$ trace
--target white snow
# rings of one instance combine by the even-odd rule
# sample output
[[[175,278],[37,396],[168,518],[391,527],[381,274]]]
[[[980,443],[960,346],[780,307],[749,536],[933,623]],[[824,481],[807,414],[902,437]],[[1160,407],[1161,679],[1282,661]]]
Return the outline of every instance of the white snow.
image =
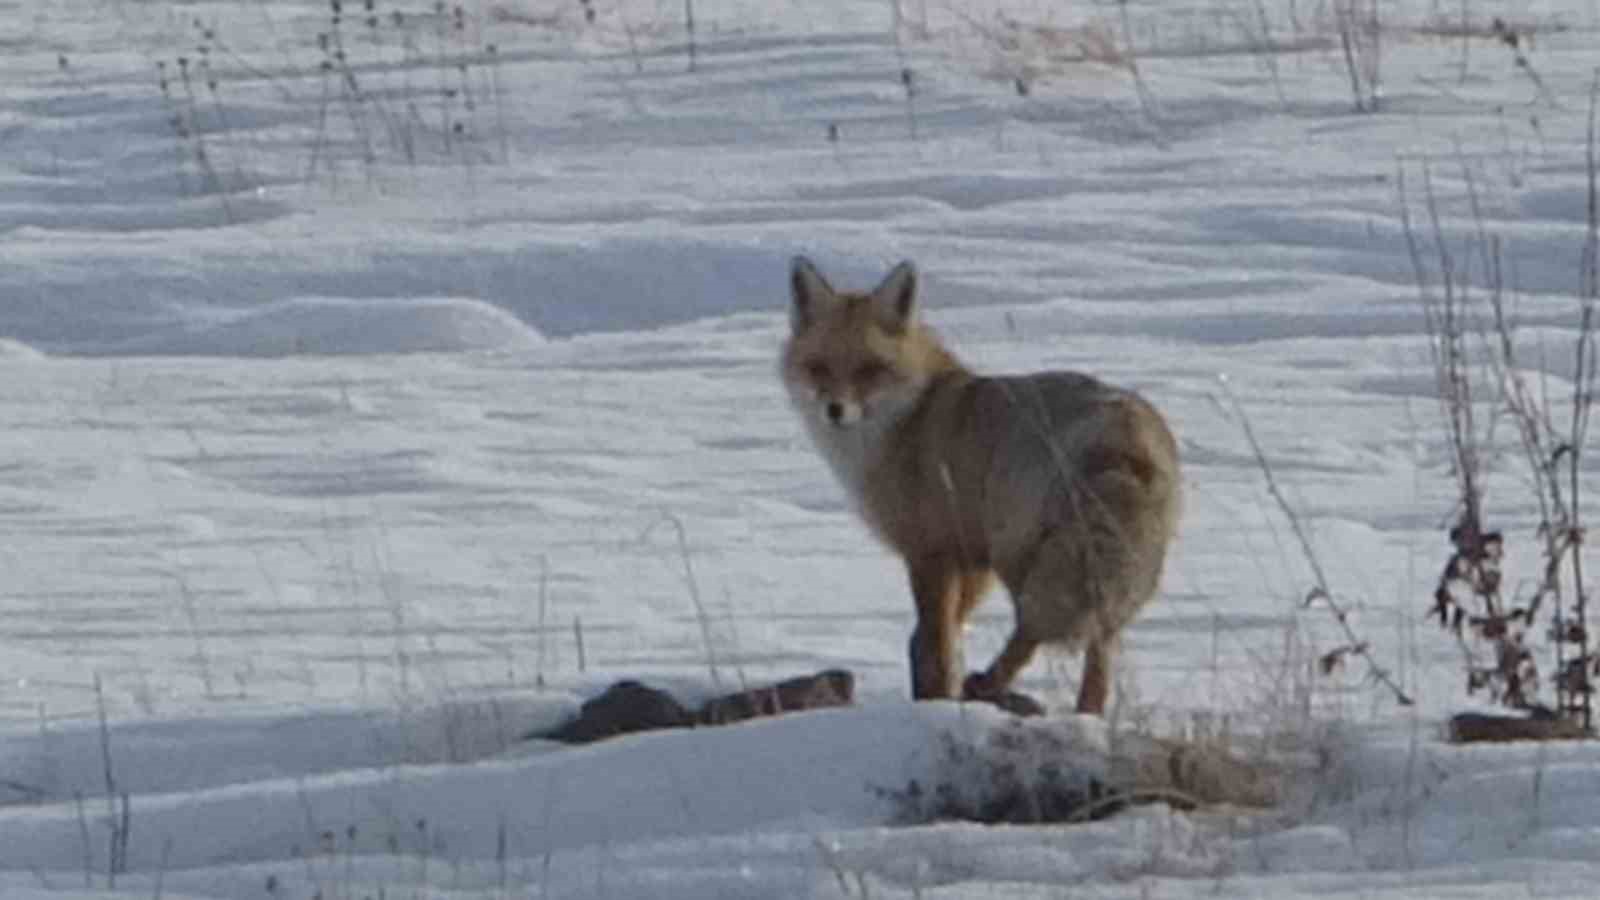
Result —
[[[1455,498],[1401,208],[1404,196],[1436,262],[1424,180],[1467,277],[1481,286],[1481,264],[1463,250],[1482,227],[1504,242],[1526,363],[1557,404],[1570,391],[1587,183],[1586,136],[1600,7],[1578,0],[1383,3],[1379,109],[1356,114],[1331,0],[1049,4],[1040,0],[696,0],[693,72],[682,3],[651,0],[395,3],[323,0],[0,3],[0,562],[0,895],[9,898],[1002,897],[1590,897],[1600,881],[1600,750],[1587,744],[1458,748],[1442,743],[1442,721],[1470,708],[1459,646],[1425,619]],[[1228,732],[1244,748],[1287,734],[1304,769],[1281,809],[1247,814],[1147,806],[1072,827],[903,823],[895,796],[950,776],[949,747],[997,748],[1015,724],[988,707],[909,703],[904,651],[913,613],[899,564],[868,538],[786,401],[774,368],[787,324],[787,264],[806,253],[839,285],[867,287],[901,258],[918,262],[928,315],[966,360],[988,370],[1076,367],[1143,390],[1172,418],[1184,454],[1187,512],[1161,596],[1127,635],[1117,724],[1135,730]],[[634,677],[696,699],[829,666],[856,672],[858,707],[569,748],[529,739],[615,680]],[[1304,606],[1312,576],[1246,442],[1229,395],[1243,407],[1360,635],[1418,703],[1402,709],[1355,664],[1322,676],[1315,663],[1344,638],[1326,609]],[[1535,515],[1509,425],[1489,466],[1489,515],[1513,540],[1507,582],[1525,591],[1537,573]],[[1063,713],[1075,695],[1076,660],[1042,659],[1020,686]],[[967,631],[969,665],[999,649],[1011,612],[997,595]],[[1497,15],[1526,32],[1519,49],[1454,31],[1464,14],[1480,32]],[[1065,715],[1037,727],[1093,737],[1098,725]],[[126,821],[126,860],[112,866],[113,834]],[[1113,62],[1133,42],[1139,77]]]
[[[128,355],[285,356],[299,354],[344,354],[434,352],[525,349],[543,340],[537,332],[503,309],[474,299],[398,298],[390,301],[319,298],[292,298],[200,323],[180,334],[157,334],[122,342],[92,351],[103,354]]]

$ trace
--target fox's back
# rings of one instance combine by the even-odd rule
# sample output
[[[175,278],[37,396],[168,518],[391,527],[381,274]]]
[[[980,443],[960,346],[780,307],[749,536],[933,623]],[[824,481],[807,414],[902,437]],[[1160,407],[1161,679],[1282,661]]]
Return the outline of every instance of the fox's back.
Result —
[[[956,553],[1001,570],[1019,564],[1046,535],[1097,523],[1117,529],[1118,539],[1164,546],[1177,519],[1178,455],[1175,441],[1159,413],[1139,395],[1077,372],[1046,372],[1028,375],[987,377],[959,373],[931,382],[918,405],[896,427],[868,474],[864,498],[867,514],[889,542],[903,550]]]

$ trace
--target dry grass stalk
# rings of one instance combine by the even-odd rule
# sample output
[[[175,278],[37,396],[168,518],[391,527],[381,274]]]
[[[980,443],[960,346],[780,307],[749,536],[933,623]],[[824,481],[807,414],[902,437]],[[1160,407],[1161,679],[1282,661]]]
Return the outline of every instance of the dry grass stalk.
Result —
[[[1287,519],[1313,574],[1314,583],[1303,601],[1306,607],[1319,605],[1328,610],[1343,632],[1345,642],[1319,657],[1319,668],[1324,675],[1330,674],[1353,657],[1365,663],[1369,680],[1388,689],[1400,706],[1412,706],[1414,701],[1395,679],[1386,667],[1379,663],[1372,653],[1370,643],[1359,636],[1351,625],[1349,612],[1335,596],[1301,519],[1279,487],[1275,474],[1244,410],[1224,378],[1222,388],[1243,431],[1258,465],[1266,479],[1268,491]]]

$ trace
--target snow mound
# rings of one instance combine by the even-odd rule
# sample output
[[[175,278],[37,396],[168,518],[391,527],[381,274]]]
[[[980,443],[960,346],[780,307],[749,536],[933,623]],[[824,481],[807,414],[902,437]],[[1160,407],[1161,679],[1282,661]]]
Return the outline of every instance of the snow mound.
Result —
[[[243,713],[223,718],[181,717],[122,722],[112,728],[118,789],[137,795],[188,793],[274,779],[299,779],[341,771],[471,762],[500,754],[519,743],[522,733],[550,728],[575,714],[576,700],[558,695],[499,694],[484,700],[462,699],[408,705],[404,711],[351,707]],[[98,727],[90,720],[30,731],[24,728],[0,732],[0,806],[65,803],[75,797],[103,794],[105,783],[103,747]]]
[[[645,733],[569,750],[532,740],[499,757],[465,765],[392,765],[377,755],[369,768],[346,758],[336,772],[325,769],[330,757],[307,758],[303,728],[249,730],[255,747],[277,746],[286,752],[280,764],[263,760],[258,779],[137,796],[138,832],[128,846],[129,865],[143,871],[296,859],[297,848],[315,844],[321,829],[354,834],[351,853],[402,852],[421,837],[461,859],[494,859],[498,840],[509,842],[505,852],[565,852],[604,842],[658,841],[689,833],[712,835],[745,833],[797,822],[880,825],[889,819],[890,803],[873,788],[899,788],[912,778],[930,779],[939,734],[984,736],[1006,720],[997,712],[945,703],[877,709],[846,708],[804,713],[722,728]],[[0,869],[72,872],[82,865],[78,807],[55,791],[37,804],[0,809]],[[141,765],[163,765],[150,744],[112,730],[113,757],[129,754],[117,777],[142,786],[178,787],[172,778],[140,775]],[[190,724],[209,747],[219,750],[241,735],[207,734],[204,721]],[[426,835],[412,825],[425,820]],[[631,810],[620,822],[617,809]]]
[[[45,354],[23,342],[8,338],[0,338],[0,360],[28,360],[43,359]]]
[[[341,355],[523,349],[544,343],[543,335],[505,310],[488,303],[468,298],[398,298],[394,299],[294,298],[235,313],[176,332],[156,333],[106,348],[108,352],[158,355],[242,356]]]

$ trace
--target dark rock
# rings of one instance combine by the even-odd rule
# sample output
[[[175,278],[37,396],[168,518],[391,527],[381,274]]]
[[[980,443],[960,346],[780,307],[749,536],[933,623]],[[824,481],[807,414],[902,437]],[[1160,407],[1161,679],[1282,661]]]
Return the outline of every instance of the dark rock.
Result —
[[[669,694],[632,680],[618,682],[596,697],[584,703],[578,717],[551,732],[529,735],[567,743],[587,743],[622,734],[655,729],[690,727],[695,723],[693,714]]]
[[[1579,723],[1557,717],[1527,717],[1464,713],[1452,717],[1449,726],[1449,739],[1452,743],[1501,742],[1528,740],[1581,739],[1588,737]]]
[[[578,716],[555,730],[526,736],[570,743],[587,743],[618,735],[649,730],[727,724],[757,717],[849,704],[853,703],[854,675],[846,670],[827,670],[817,674],[787,680],[774,685],[747,690],[711,699],[695,714],[667,693],[631,680],[617,682],[596,697],[584,703]]]
[[[727,724],[754,718],[804,710],[848,705],[853,702],[854,674],[844,670],[827,670],[814,675],[789,679],[774,685],[751,689],[712,699],[702,706],[697,717],[698,723],[706,725]]]

